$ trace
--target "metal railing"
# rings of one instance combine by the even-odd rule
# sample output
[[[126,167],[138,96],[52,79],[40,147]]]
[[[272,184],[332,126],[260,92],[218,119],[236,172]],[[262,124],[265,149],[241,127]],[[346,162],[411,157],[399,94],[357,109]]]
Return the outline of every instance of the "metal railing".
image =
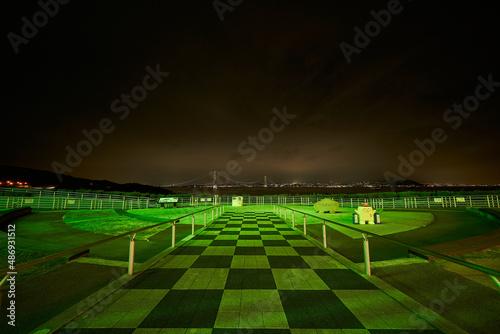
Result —
[[[67,255],[77,253],[91,248],[96,246],[101,245],[126,236],[130,236],[129,253],[128,272],[129,276],[134,274],[135,244],[135,238],[137,233],[163,225],[170,223],[172,223],[172,248],[174,248],[176,244],[176,223],[182,219],[192,216],[192,235],[195,235],[195,214],[204,213],[204,229],[207,225],[207,211],[212,210],[212,222],[225,211],[224,205],[219,207],[211,207],[184,215],[164,222],[127,232],[98,241],[45,257],[21,264],[15,266],[15,269],[5,269],[0,271],[0,276],[5,275],[0,282],[0,293],[3,289],[3,286],[7,280],[12,275],[17,275],[17,271],[52,260],[60,258]]]
[[[475,195],[467,196],[463,195],[447,196],[404,197],[390,198],[374,198],[352,197],[344,197],[332,195],[316,196],[273,196],[277,199],[265,204],[291,205],[309,206],[322,199],[327,198],[337,201],[340,207],[357,207],[363,203],[367,203],[372,207],[377,209],[384,208],[398,209],[399,208],[409,209],[456,208],[477,207],[500,208],[500,195]]]
[[[307,221],[306,216],[308,216],[321,220],[323,227],[323,248],[328,248],[327,242],[326,229],[326,222],[361,233],[363,238],[363,246],[365,270],[365,274],[369,276],[371,275],[370,257],[368,237],[369,236],[377,237],[394,244],[429,255],[455,263],[480,272],[488,274],[500,288],[500,282],[497,277],[500,277],[500,272],[495,270],[467,262],[453,257],[438,253],[419,247],[414,246],[403,242],[397,241],[375,233],[359,229],[308,213],[278,205],[279,206],[274,206],[274,212],[287,221],[287,210],[292,211],[292,216],[291,220],[293,229],[295,226],[295,212],[303,216],[304,232],[303,230],[304,235],[307,235]]]
[[[52,190],[24,188],[6,188],[0,187],[0,208],[32,207],[34,209],[84,210],[101,209],[141,209],[162,206],[156,202],[156,199],[143,196],[133,196],[104,193],[71,192],[60,190]],[[244,205],[292,205],[309,206],[325,198],[329,198],[338,202],[340,207],[356,207],[365,202],[369,203],[371,207],[378,209],[389,208],[395,209],[402,208],[409,209],[456,208],[477,207],[500,208],[500,195],[496,194],[491,195],[469,195],[410,197],[380,198],[366,198],[354,196],[329,195],[307,196],[272,195],[258,196],[243,196]],[[178,197],[178,207],[188,207],[209,206],[221,204],[230,205],[233,197],[229,195],[216,196],[198,195],[185,196],[167,195],[165,196]]]
[[[18,188],[0,187],[0,196],[11,197],[50,197],[74,199],[86,199],[117,200],[136,200],[142,198],[148,198],[145,196],[141,196],[125,195],[101,192],[86,192],[78,191],[58,190],[46,189],[24,188]]]

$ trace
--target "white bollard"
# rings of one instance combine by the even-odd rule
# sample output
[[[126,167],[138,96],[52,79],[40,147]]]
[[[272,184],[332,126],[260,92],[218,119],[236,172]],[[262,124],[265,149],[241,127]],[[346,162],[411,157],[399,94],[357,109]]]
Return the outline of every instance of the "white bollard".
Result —
[[[325,221],[323,219],[323,244],[325,249],[328,248],[327,242],[326,225]]]
[[[192,215],[192,235],[196,234],[195,233],[195,215]]]
[[[367,276],[371,276],[370,257],[369,250],[369,246],[368,237],[366,234],[362,233],[363,239],[364,239],[363,244],[364,251],[365,269],[365,273]]]
[[[135,233],[130,235],[130,239],[129,256],[129,260],[128,273],[129,275],[133,275],[134,271],[135,251],[135,238],[136,234]]]
[[[307,231],[306,220],[306,216],[305,213],[303,218],[304,220],[304,235],[307,235]]]
[[[175,220],[172,226],[172,248],[175,248],[175,241],[176,233],[175,228],[176,230]]]

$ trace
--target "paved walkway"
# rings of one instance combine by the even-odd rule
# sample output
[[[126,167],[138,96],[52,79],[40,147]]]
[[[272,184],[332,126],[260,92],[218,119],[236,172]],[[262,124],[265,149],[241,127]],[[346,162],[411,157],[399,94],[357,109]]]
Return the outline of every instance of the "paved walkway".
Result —
[[[442,333],[437,330],[419,330],[423,320],[362,277],[343,265],[289,226],[273,213],[246,212],[242,213],[225,213],[208,228],[182,246],[177,248],[147,271],[139,275],[122,288],[92,309],[75,319],[74,324],[85,324],[76,329],[72,326],[70,333],[149,333],[361,333]]]

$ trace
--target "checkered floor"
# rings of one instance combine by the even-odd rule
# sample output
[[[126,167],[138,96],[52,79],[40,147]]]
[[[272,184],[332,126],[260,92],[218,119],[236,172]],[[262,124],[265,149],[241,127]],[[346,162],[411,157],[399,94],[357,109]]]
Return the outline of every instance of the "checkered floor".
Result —
[[[421,330],[423,322],[418,316],[402,306],[362,277],[338,262],[321,249],[294,230],[272,212],[246,212],[242,213],[225,213],[204,231],[182,246],[177,248],[156,265],[134,279],[97,310],[91,310],[76,319],[81,334],[94,333],[329,333],[442,333],[431,329]]]

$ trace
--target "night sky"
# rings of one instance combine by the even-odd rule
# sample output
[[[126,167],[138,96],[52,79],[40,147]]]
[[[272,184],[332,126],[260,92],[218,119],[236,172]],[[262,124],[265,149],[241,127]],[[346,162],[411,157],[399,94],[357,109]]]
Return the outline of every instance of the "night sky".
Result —
[[[73,1],[54,7],[55,0],[48,0],[49,15],[39,13],[43,8],[35,1],[11,1],[4,4],[4,95],[2,118],[2,164],[60,172],[77,177],[159,185],[177,183],[206,176],[197,182],[209,182],[208,172],[216,170],[230,174],[235,181],[255,181],[266,175],[275,182],[313,182],[409,179],[421,182],[445,182],[475,184],[500,184],[500,152],[499,139],[500,118],[499,13],[491,7],[471,1],[256,1]]]

